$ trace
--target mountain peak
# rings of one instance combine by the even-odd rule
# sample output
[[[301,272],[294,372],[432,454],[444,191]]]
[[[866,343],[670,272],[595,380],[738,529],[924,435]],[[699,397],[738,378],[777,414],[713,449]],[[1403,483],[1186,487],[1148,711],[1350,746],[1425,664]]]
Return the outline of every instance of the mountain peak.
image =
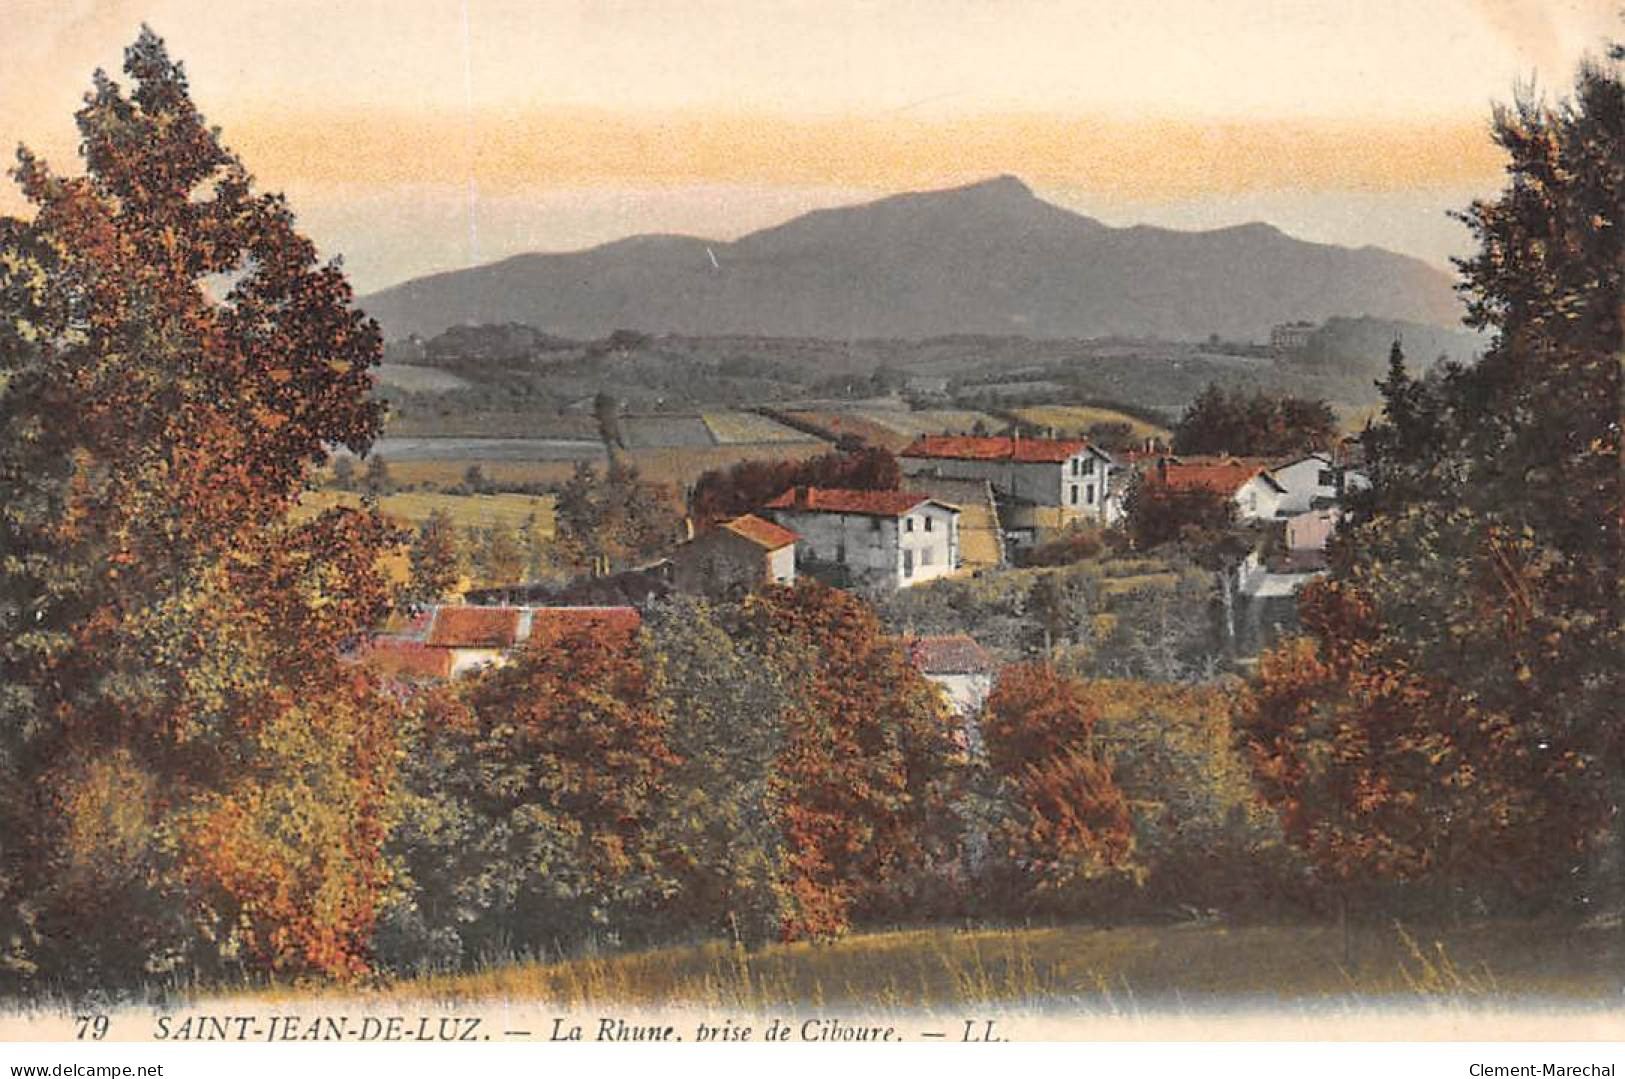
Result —
[[[820,209],[730,242],[678,237],[629,239],[576,254],[540,256],[414,282],[366,298],[363,306],[395,336],[414,331],[427,336],[464,321],[519,321],[573,337],[596,337],[620,327],[656,332],[804,337],[927,337],[958,332],[1060,338],[1120,335],[1184,340],[1265,338],[1276,323],[1356,312],[1445,326],[1460,316],[1448,277],[1401,256],[1297,241],[1262,221],[1202,233],[1153,228],[1114,229],[1038,197],[1018,176],[1002,174],[954,188],[898,194],[854,206]]]
[[[994,193],[1006,196],[1035,197],[1034,192],[1023,180],[1012,174],[1002,174],[995,177],[968,185],[963,189]]]

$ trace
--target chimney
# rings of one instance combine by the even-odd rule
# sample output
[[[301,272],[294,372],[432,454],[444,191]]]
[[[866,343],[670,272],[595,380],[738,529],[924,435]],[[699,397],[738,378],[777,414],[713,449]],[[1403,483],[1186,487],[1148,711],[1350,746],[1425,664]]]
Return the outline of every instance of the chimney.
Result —
[[[811,503],[811,489],[807,486],[797,485],[794,490],[794,503],[796,507],[805,509],[810,507]]]

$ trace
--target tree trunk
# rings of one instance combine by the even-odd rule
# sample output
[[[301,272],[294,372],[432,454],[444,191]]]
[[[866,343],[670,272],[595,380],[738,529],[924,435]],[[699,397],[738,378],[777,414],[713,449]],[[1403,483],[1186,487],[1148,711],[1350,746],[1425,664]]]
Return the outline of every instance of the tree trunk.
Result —
[[[1343,952],[1343,964],[1346,971],[1352,973],[1352,939],[1349,915],[1349,903],[1347,891],[1343,890],[1339,894],[1339,919]]]

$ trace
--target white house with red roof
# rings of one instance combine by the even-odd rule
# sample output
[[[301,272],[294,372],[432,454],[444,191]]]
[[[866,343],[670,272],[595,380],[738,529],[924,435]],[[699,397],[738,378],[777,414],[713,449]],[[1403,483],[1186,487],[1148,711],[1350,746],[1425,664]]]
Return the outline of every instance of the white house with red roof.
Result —
[[[1177,490],[1207,488],[1230,498],[1235,505],[1237,521],[1274,520],[1287,491],[1263,461],[1256,459],[1210,456],[1164,456],[1142,475],[1142,482]]]
[[[904,475],[927,475],[988,481],[1007,506],[1003,509],[1014,538],[1020,543],[1040,538],[1037,533],[1085,521],[1109,523],[1111,456],[1085,439],[1040,439],[1017,436],[921,436],[898,453]],[[1032,507],[1025,512],[1008,513],[1008,508]]]
[[[991,692],[997,665],[986,650],[970,636],[963,634],[918,636],[905,638],[905,648],[911,663],[930,681],[942,688],[950,706],[957,716],[973,718],[980,710]]]
[[[917,492],[794,487],[763,506],[762,513],[797,535],[795,560],[800,567],[847,586],[893,590],[956,573],[960,565],[959,508]]]

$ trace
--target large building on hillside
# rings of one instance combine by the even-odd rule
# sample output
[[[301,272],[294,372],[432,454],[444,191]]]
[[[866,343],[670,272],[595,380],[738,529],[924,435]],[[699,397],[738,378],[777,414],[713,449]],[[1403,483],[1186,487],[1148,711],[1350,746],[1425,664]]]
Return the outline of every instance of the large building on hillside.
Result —
[[[795,563],[803,570],[842,586],[893,590],[955,573],[960,567],[959,508],[918,492],[853,490],[795,486],[763,506],[762,513],[797,534]]]
[[[1017,544],[1041,542],[1048,534],[1074,523],[1110,523],[1108,515],[1111,456],[1086,440],[1037,439],[1014,436],[922,436],[899,452],[899,462],[905,476],[935,476],[988,481],[1001,499],[1001,517],[1007,535]]]

